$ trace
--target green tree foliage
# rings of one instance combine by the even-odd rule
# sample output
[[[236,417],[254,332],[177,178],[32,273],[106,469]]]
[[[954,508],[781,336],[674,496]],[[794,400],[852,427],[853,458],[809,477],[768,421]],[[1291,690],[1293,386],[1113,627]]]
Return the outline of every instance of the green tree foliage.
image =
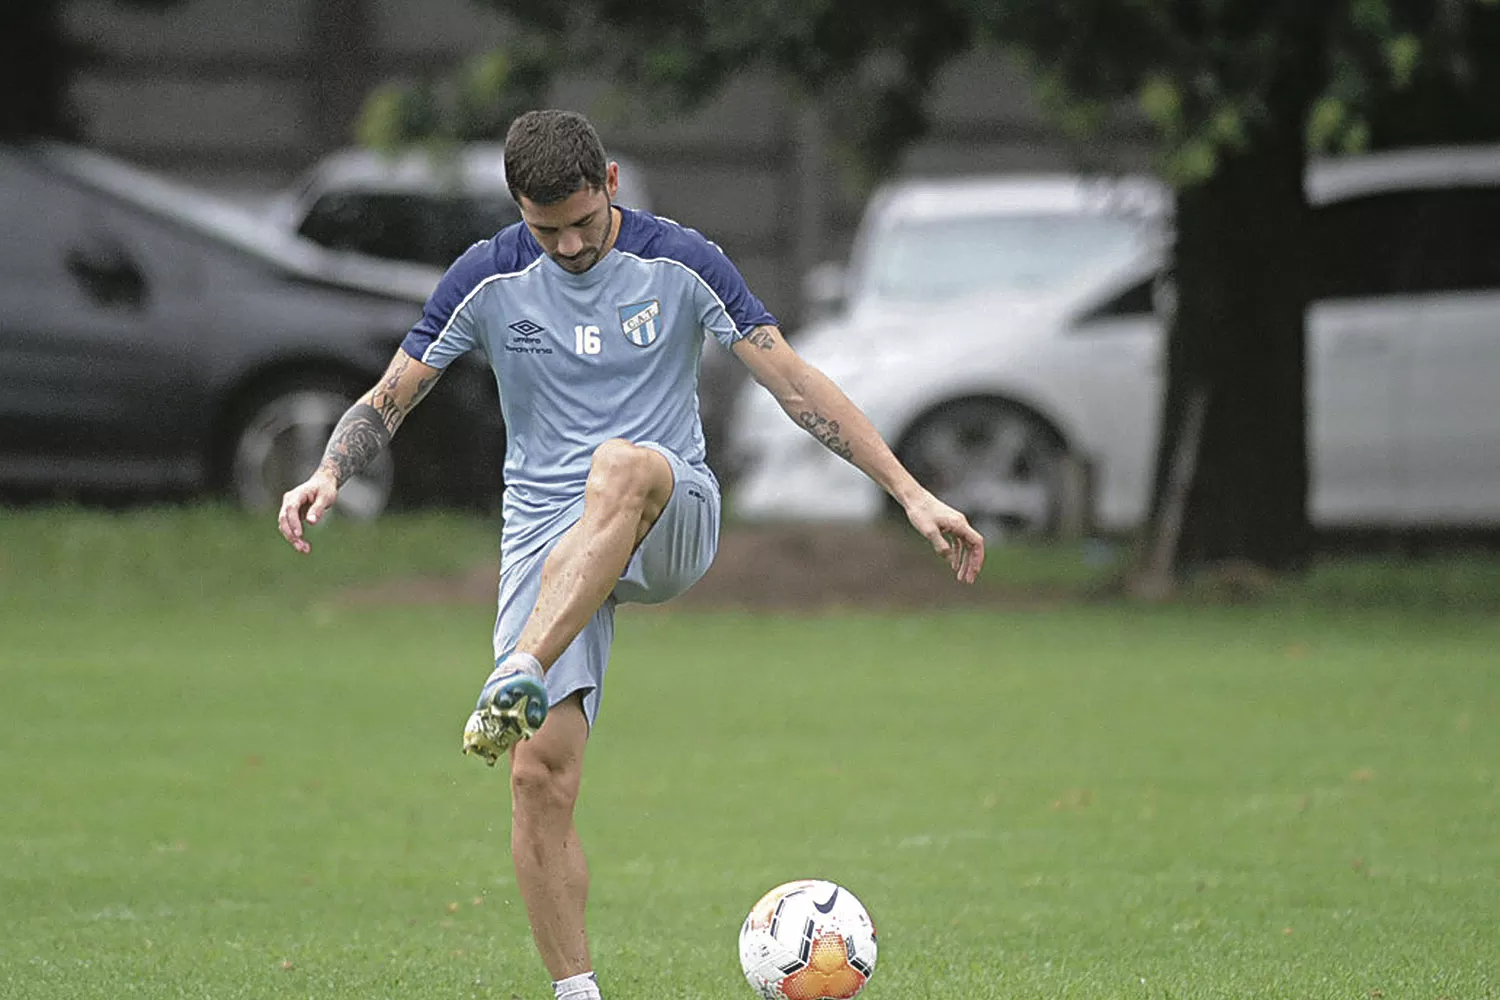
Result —
[[[550,48],[532,36],[519,38],[506,48],[486,53],[465,63],[456,73],[444,77],[386,82],[370,94],[357,127],[358,139],[366,146],[389,152],[416,142],[440,153],[463,141],[500,138],[511,120],[519,113],[539,105],[551,83]]]
[[[1048,90],[1083,105],[1131,98],[1158,131],[1165,174],[1181,186],[1210,177],[1223,156],[1250,145],[1255,132],[1294,110],[1306,116],[1308,147],[1317,152],[1365,150],[1371,143],[1371,122],[1420,77],[1451,97],[1475,80],[1486,60],[1483,39],[1496,26],[1495,0],[1066,0],[1042,4],[972,0],[971,7],[989,38],[1015,47]],[[1290,62],[1300,58],[1307,109],[1277,106],[1277,87],[1285,87]]]
[[[929,96],[943,68],[977,46],[1009,50],[1027,66],[1060,126],[1083,136],[1121,112],[1146,121],[1154,134],[1159,172],[1177,188],[1175,266],[1179,294],[1167,346],[1168,375],[1151,534],[1167,540],[1164,570],[1236,558],[1278,568],[1297,567],[1308,553],[1305,339],[1306,285],[1304,172],[1309,152],[1360,150],[1379,143],[1500,135],[1500,77],[1490,56],[1500,38],[1500,0],[840,0],[575,0],[479,0],[509,20],[526,66],[536,71],[508,94],[513,106],[538,103],[550,74],[579,70],[690,106],[708,100],[743,70],[771,71],[794,91],[825,98],[836,132],[875,176],[887,170],[928,125]],[[381,95],[386,137],[431,129],[432,101],[412,89]]]
[[[1225,151],[1242,147],[1256,124],[1271,114],[1269,89],[1290,49],[1315,38],[1324,66],[1309,130],[1310,147],[1320,151],[1363,149],[1371,140],[1370,117],[1421,81],[1425,95],[1453,97],[1452,83],[1482,74],[1500,19],[1485,16],[1500,0],[1000,0],[696,0],[583,0],[563,5],[546,0],[477,0],[513,25],[512,41],[502,51],[482,57],[447,79],[390,83],[373,95],[362,134],[379,146],[437,135],[455,139],[495,138],[515,112],[542,102],[554,76],[582,70],[690,109],[712,98],[735,76],[748,69],[772,71],[798,93],[834,96],[835,122],[873,174],[884,172],[929,126],[929,98],[939,73],[956,58],[980,46],[1008,49],[1029,66],[1052,112],[1072,132],[1085,134],[1125,107],[1149,120],[1158,132],[1163,173],[1183,184],[1207,178]]]
[[[834,124],[871,175],[888,170],[905,147],[928,128],[927,99],[940,70],[975,45],[980,24],[964,0],[931,0],[917,5],[905,0],[700,0],[591,0],[563,5],[544,0],[478,0],[506,18],[516,29],[504,57],[522,72],[499,76],[491,103],[508,111],[535,106],[543,99],[552,76],[578,71],[618,81],[629,90],[691,108],[713,98],[734,76],[751,69],[773,72],[796,93],[837,95]],[[463,86],[449,82],[410,81],[383,90],[367,109],[363,132],[385,144],[440,134],[460,138],[495,137],[494,122],[440,110],[456,106]]]

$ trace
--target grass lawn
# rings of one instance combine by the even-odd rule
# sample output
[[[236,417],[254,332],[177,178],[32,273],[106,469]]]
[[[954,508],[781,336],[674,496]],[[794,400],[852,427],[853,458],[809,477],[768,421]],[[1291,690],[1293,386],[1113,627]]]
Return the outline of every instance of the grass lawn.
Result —
[[[609,999],[748,998],[734,941],[745,911],[768,887],[799,876],[839,880],[866,902],[880,930],[880,964],[864,996],[876,1000],[1019,998],[1497,998],[1500,984],[1500,573],[1483,561],[1410,568],[1330,567],[1254,606],[1065,604],[1052,610],[798,617],[624,609],[577,820],[592,868],[591,930],[597,967]],[[459,730],[488,667],[491,608],[480,606],[345,607],[330,598],[340,584],[377,575],[458,571],[494,552],[494,524],[437,515],[322,527],[310,558],[297,558],[265,523],[210,509],[126,514],[0,512],[0,998],[550,998],[510,872],[505,775],[458,754]],[[1035,575],[1034,553],[1014,564]]]

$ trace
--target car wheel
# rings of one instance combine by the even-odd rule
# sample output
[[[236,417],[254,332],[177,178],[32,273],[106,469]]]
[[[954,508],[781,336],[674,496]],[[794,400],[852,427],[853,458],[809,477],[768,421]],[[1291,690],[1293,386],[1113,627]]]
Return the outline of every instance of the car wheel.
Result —
[[[921,419],[904,437],[900,450],[901,460],[917,479],[945,502],[966,514],[972,524],[991,542],[1028,537],[1049,537],[1057,531],[1063,504],[1065,446],[1055,432],[1029,411],[1001,400],[972,399],[953,402]]]
[[[247,410],[232,439],[228,479],[229,496],[240,508],[257,511],[276,510],[285,491],[303,482],[317,468],[333,428],[358,397],[331,379],[285,384],[264,395]],[[388,448],[361,474],[351,478],[340,488],[335,510],[358,520],[377,517],[389,504],[394,486],[394,465]]]

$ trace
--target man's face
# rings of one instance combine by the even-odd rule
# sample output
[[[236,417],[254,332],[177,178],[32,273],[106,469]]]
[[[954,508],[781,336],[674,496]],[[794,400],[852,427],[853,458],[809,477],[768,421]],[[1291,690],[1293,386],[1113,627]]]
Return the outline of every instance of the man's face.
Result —
[[[596,264],[604,254],[612,226],[611,204],[618,190],[618,166],[612,162],[607,165],[605,187],[601,189],[585,185],[562,201],[540,206],[523,195],[519,200],[522,218],[543,250],[564,269],[572,273],[581,274]]]

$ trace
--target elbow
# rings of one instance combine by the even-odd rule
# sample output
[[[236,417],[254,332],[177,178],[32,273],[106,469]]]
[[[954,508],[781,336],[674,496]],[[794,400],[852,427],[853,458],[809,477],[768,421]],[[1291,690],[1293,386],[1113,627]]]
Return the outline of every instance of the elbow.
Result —
[[[785,384],[772,389],[772,393],[783,410],[794,418],[808,409],[808,397],[801,387],[793,384]]]
[[[778,372],[773,378],[762,382],[766,389],[771,392],[783,409],[794,415],[801,412],[807,408],[811,394],[810,376],[811,370],[805,365],[800,365],[796,369]]]

